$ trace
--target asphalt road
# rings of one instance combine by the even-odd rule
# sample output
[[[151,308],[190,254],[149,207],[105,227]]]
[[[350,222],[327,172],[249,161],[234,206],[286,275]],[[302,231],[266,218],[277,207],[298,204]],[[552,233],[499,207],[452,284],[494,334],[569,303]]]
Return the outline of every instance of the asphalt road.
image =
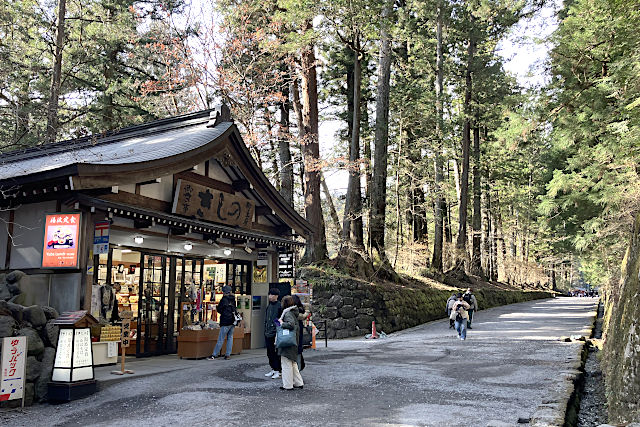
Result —
[[[109,386],[91,397],[63,405],[39,405],[20,411],[0,412],[0,425],[43,426],[99,425],[138,426],[287,425],[405,425],[462,426],[506,423],[515,426],[519,418],[529,418],[550,392],[568,360],[575,357],[578,344],[560,341],[560,336],[585,335],[593,319],[597,300],[589,298],[560,298],[511,305],[478,312],[466,341],[460,341],[446,320],[429,323],[373,341],[358,339],[330,341],[328,350],[306,351],[307,368],[302,372],[305,383],[304,390],[279,391],[280,380],[265,379],[266,359],[201,361],[194,367],[160,375],[129,380]]]

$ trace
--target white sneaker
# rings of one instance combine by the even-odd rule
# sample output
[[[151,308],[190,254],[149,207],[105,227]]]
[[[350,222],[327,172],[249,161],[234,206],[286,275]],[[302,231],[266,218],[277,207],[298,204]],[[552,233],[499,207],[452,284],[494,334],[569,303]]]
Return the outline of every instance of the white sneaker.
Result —
[[[281,378],[281,373],[276,371],[271,377],[272,379],[276,379]]]
[[[273,374],[277,371],[270,370],[272,371],[270,371],[264,375],[267,377],[269,377],[273,376]]]

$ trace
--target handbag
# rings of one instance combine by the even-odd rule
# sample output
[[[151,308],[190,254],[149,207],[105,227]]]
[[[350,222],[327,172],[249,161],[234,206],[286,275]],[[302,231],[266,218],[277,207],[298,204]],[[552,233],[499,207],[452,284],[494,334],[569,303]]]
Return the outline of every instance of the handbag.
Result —
[[[280,349],[288,347],[296,346],[298,345],[295,332],[291,330],[282,328],[280,325],[276,325],[276,342],[275,344],[276,348]]]
[[[234,326],[238,326],[243,319],[241,315],[237,312],[238,311],[234,312],[234,320],[233,324]]]

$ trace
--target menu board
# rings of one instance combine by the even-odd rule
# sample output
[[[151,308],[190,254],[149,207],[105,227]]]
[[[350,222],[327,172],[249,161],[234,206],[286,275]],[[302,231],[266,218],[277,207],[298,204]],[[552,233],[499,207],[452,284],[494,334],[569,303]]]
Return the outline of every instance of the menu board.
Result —
[[[44,239],[42,257],[42,268],[78,268],[78,249],[80,234],[81,213],[55,213],[55,214],[45,214]]]
[[[72,345],[73,335],[73,329],[60,329],[59,334],[55,360],[54,364],[54,368],[71,368]]]
[[[18,337],[4,337],[2,345],[2,360],[0,376],[0,401],[5,401],[17,399],[22,399],[24,395],[25,379],[25,372],[27,352],[27,337],[22,336]]]
[[[279,279],[289,279],[294,278],[294,255],[293,251],[288,251],[284,252],[280,252],[278,255],[279,261]]]
[[[93,366],[92,358],[91,343],[90,328],[83,328],[81,329],[74,329],[74,336],[73,363],[74,368],[89,366]]]

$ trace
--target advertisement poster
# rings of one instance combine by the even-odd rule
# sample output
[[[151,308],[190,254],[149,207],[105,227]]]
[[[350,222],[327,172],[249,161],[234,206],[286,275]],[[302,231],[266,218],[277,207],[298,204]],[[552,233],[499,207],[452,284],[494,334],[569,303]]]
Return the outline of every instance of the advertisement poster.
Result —
[[[42,262],[42,268],[78,268],[78,251],[81,217],[81,213],[57,213],[55,214],[46,214],[45,219],[44,240]]]
[[[0,401],[5,401],[23,398],[25,383],[25,372],[27,352],[27,337],[21,336],[19,337],[7,337],[3,338],[2,349],[2,357],[0,381]]]

